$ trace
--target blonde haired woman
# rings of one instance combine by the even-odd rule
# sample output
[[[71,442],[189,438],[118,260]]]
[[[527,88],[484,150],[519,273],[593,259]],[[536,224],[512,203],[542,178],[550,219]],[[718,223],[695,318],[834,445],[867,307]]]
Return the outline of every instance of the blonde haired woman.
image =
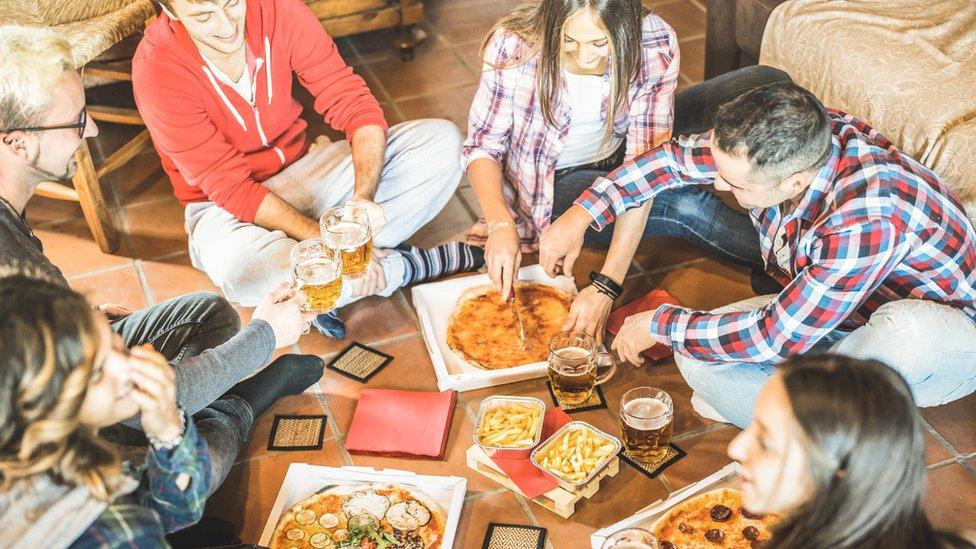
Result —
[[[579,215],[581,208],[573,208],[574,200],[597,179],[678,134],[696,133],[708,129],[717,106],[749,88],[786,77],[782,72],[754,68],[714,79],[674,97],[679,75],[679,42],[673,30],[659,17],[644,10],[640,0],[530,0],[499,21],[489,33],[482,50],[483,72],[469,115],[468,133],[461,159],[485,217],[469,234],[469,242],[484,245],[488,274],[504,298],[508,296],[524,253],[541,249],[540,261],[552,275],[559,270],[569,275],[575,255],[560,265],[547,261],[547,238],[559,234],[557,218],[564,214]],[[627,273],[637,246],[643,237],[666,234],[688,238],[733,260],[761,267],[757,242],[744,242],[725,249],[710,245],[710,234],[688,235],[688,217],[705,216],[719,220],[718,226],[736,226],[749,231],[752,223],[703,189],[690,188],[664,193],[653,202],[620,215],[614,231],[587,231],[586,243],[609,250],[604,266],[590,275],[596,282],[580,291],[564,328],[585,331],[602,338],[604,321]]]

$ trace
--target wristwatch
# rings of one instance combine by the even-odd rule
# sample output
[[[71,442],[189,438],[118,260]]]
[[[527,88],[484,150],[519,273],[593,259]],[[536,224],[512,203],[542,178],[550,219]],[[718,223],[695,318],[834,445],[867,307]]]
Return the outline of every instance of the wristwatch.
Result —
[[[158,450],[170,451],[179,446],[183,441],[186,429],[186,416],[182,407],[178,407],[180,422],[179,434],[173,439],[166,441],[160,439],[153,435],[147,435],[148,441],[155,450],[160,451]]]

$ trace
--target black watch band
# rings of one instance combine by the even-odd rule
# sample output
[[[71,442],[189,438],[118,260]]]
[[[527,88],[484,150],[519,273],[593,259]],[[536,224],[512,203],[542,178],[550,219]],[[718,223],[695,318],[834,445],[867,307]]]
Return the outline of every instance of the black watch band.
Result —
[[[609,277],[599,272],[594,271],[589,274],[589,279],[596,289],[614,300],[620,297],[623,292],[622,286]]]

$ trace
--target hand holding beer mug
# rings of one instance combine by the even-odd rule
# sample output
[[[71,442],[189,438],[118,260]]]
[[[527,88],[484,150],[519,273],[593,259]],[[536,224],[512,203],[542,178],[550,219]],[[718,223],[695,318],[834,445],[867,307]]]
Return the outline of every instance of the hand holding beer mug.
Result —
[[[353,203],[328,209],[320,218],[320,227],[323,239],[331,245],[340,251],[342,260],[342,275],[352,278],[359,278],[366,274],[372,258],[373,241],[367,211]]]
[[[673,405],[671,397],[664,391],[650,387],[637,387],[626,392],[621,398],[620,417],[623,444],[627,455],[636,460],[644,462],[655,462],[666,456],[673,431]]]
[[[583,332],[562,332],[557,334],[550,340],[548,373],[553,392],[560,401],[569,405],[576,405],[586,401],[592,395],[596,385],[604,383],[611,378],[616,369],[616,363],[608,353],[600,352],[593,337]],[[598,368],[609,367],[603,375],[598,375]]]
[[[303,292],[308,297],[303,310],[319,313],[331,311],[335,306],[342,288],[342,263],[339,250],[328,246],[321,238],[312,238],[300,242],[291,249],[291,260],[295,289]]]
[[[641,528],[628,528],[615,532],[607,537],[602,546],[602,549],[659,549],[660,545],[658,539],[650,532]]]

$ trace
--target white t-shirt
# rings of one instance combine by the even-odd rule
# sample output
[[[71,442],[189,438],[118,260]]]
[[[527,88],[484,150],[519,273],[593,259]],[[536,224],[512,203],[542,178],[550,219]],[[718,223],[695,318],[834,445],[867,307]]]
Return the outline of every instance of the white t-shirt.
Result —
[[[562,151],[555,164],[557,169],[591,163],[606,158],[616,151],[623,139],[619,136],[613,136],[609,141],[604,141],[604,122],[601,118],[601,108],[605,97],[603,77],[599,75],[577,75],[564,70],[562,74],[565,79],[570,110],[570,123]]]
[[[201,55],[216,78],[223,83],[231,87],[244,99],[249,103],[253,103],[253,91],[251,83],[251,75],[246,64],[240,77],[236,82],[231,80],[228,76],[217,67],[205,56]]]

